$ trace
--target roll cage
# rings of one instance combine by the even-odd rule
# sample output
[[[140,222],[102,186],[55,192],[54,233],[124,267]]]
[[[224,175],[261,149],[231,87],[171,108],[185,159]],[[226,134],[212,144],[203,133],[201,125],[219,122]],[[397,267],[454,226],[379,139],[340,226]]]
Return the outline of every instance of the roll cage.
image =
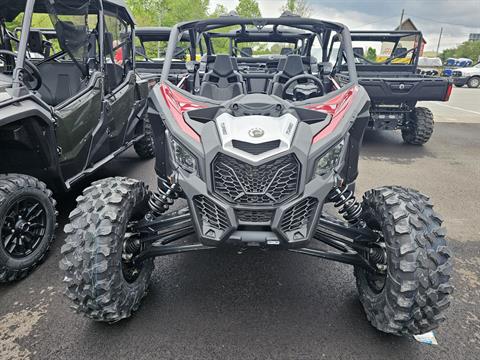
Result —
[[[299,30],[281,30],[277,24],[270,29],[256,29],[247,29],[244,25],[241,30],[234,30],[225,33],[211,32],[204,33],[204,37],[208,53],[215,54],[215,49],[212,43],[212,39],[221,38],[227,38],[229,41],[229,52],[231,56],[242,56],[241,50],[238,49],[238,45],[244,43],[258,42],[281,43],[292,45],[295,53],[302,55],[307,55],[309,48],[312,44],[317,34]]]
[[[423,34],[419,31],[408,31],[404,30],[396,31],[358,31],[352,30],[351,35],[352,45],[357,68],[358,71],[380,70],[384,65],[394,65],[405,69],[415,73],[418,66],[418,62],[421,52],[423,41]],[[367,42],[379,43],[382,45],[388,43],[393,44],[385,49],[383,45],[381,50],[386,52],[378,61],[373,61],[366,58],[363,53],[365,49],[361,46]]]
[[[19,14],[24,14],[21,28],[15,30],[21,34],[20,38],[15,40],[14,34],[9,33],[12,39],[18,42],[16,65],[13,71],[13,81],[12,88],[17,89],[23,86],[21,79],[25,66],[25,59],[27,61],[28,43],[33,14],[48,14],[57,16],[68,16],[79,15],[79,9],[82,8],[86,9],[85,15],[97,15],[99,20],[95,30],[97,34],[104,34],[106,27],[104,16],[109,14],[115,14],[120,19],[133,28],[135,23],[132,15],[128,9],[124,0],[57,0],[53,2],[45,0],[20,0],[16,1],[6,0],[0,0],[1,15],[0,22],[1,27],[5,29],[5,24],[16,19]],[[108,56],[124,46],[133,46],[132,41],[134,34],[134,29],[127,45],[128,39],[110,49],[105,47],[105,40],[103,36],[98,36],[99,58],[99,67],[103,71],[105,64],[105,56]],[[87,77],[87,71],[75,58],[69,49],[64,45],[62,49],[64,53],[68,53],[81,69]],[[55,29],[57,33],[55,37],[65,44],[67,43]],[[52,14],[52,7],[58,6],[54,13]],[[48,35],[54,37],[53,33]]]
[[[277,35],[280,27],[284,26],[308,33],[312,33],[316,35],[322,48],[322,57],[321,62],[327,62],[328,49],[335,33],[341,44],[340,58],[344,59],[351,83],[357,83],[358,81],[355,66],[355,61],[352,46],[350,33],[347,27],[338,23],[294,16],[282,16],[278,18],[243,18],[235,16],[227,16],[214,19],[209,19],[185,22],[176,25],[172,28],[163,68],[161,82],[167,81],[175,51],[178,42],[185,32],[188,34],[190,39],[190,50],[192,58],[196,58],[197,44],[205,37],[219,36],[211,34],[219,34],[215,30],[231,26],[240,26],[240,31],[235,34],[236,37],[245,39],[250,35],[254,36],[260,32],[270,26],[277,30]],[[207,48],[207,54],[212,54],[212,47]],[[294,33],[292,37],[297,37],[300,35]],[[254,29],[253,33],[248,30]],[[271,36],[276,36],[274,32]],[[309,37],[313,41],[314,37]],[[234,33],[229,36],[233,37]]]

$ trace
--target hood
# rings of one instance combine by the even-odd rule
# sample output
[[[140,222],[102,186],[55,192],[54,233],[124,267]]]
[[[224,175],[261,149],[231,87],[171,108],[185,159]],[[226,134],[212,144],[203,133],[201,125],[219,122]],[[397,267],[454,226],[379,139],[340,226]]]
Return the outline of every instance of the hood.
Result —
[[[257,162],[287,150],[290,148],[298,122],[297,118],[291,114],[287,113],[279,117],[256,115],[241,116],[235,117],[228,113],[224,113],[216,118],[217,129],[221,139],[223,148],[226,151],[251,160]],[[256,153],[248,148],[255,148],[260,149],[260,146],[264,151]]]

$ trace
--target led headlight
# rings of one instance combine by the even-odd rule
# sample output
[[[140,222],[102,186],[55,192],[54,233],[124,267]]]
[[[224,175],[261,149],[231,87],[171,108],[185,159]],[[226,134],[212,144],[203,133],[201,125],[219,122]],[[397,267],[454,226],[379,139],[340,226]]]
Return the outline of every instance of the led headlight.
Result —
[[[171,147],[175,161],[181,168],[190,173],[195,173],[197,170],[197,161],[194,155],[188,150],[173,138],[170,137]]]
[[[345,142],[346,141],[342,140],[330,149],[320,157],[318,159],[315,166],[315,175],[322,176],[330,172],[337,167],[340,161],[342,154]]]

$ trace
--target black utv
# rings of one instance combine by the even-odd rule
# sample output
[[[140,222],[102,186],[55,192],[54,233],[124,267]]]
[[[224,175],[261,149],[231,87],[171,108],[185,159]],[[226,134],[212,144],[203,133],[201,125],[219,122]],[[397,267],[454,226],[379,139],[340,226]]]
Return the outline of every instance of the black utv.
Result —
[[[280,250],[328,259],[353,265],[359,295],[369,321],[379,330],[399,335],[423,333],[435,328],[444,320],[452,289],[450,283],[451,261],[441,218],[434,210],[428,197],[415,190],[397,186],[385,186],[367,191],[360,202],[355,199],[354,192],[360,144],[369,118],[370,100],[364,88],[359,84],[349,30],[343,24],[291,16],[261,19],[247,19],[231,16],[183,23],[172,29],[160,83],[151,90],[150,99],[159,116],[151,121],[154,134],[159,190],[151,193],[139,180],[118,177],[97,181],[86,189],[64,230],[68,235],[62,249],[61,269],[65,272],[66,294],[76,310],[97,321],[114,322],[130,316],[138,307],[149,286],[155,257],[191,251],[213,251],[220,248],[237,251]],[[205,41],[207,51],[200,64],[188,64],[188,79],[176,85],[168,79],[179,36],[189,33],[191,54],[194,59],[200,42]],[[249,38],[253,54],[243,58],[224,53],[213,38],[234,36],[247,39],[252,31],[259,36]],[[333,35],[341,40],[338,66],[345,66],[350,82],[338,84],[324,68]],[[282,40],[288,31],[305,33],[303,48],[288,46],[293,51],[282,54],[281,46],[269,45],[267,55],[264,44]],[[173,212],[166,211],[179,198],[184,198],[189,206]],[[320,44],[319,64],[312,62],[311,49],[315,41]],[[253,79],[267,86],[246,86],[246,80]],[[186,244],[184,237],[193,234],[195,243]],[[283,67],[273,63],[284,59]]]
[[[76,182],[97,169],[133,145],[141,158],[153,158],[153,143],[149,125],[145,120],[148,83],[136,76],[133,50],[134,20],[122,0],[26,0],[20,1],[0,0],[0,246],[0,283],[21,279],[42,261],[53,239],[56,220],[55,202],[51,191],[67,191]],[[33,29],[32,24],[49,22],[53,25],[48,29]],[[23,17],[22,27],[16,26]]]
[[[451,93],[453,84],[449,79],[419,73],[418,64],[424,45],[423,36],[420,31],[351,31],[352,43],[359,83],[365,88],[371,100],[370,117],[368,128],[375,130],[400,130],[404,143],[414,145],[422,145],[428,142],[434,132],[434,117],[432,112],[423,105],[419,106],[418,102],[435,101],[448,101]],[[339,83],[349,83],[349,76],[345,67],[340,67],[336,74],[332,74]],[[335,58],[338,53],[339,43],[332,43],[330,48],[331,58]]]

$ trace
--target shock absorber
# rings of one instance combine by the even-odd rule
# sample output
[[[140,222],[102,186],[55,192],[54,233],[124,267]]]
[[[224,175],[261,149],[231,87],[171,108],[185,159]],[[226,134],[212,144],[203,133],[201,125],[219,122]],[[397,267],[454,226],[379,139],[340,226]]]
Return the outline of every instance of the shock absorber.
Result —
[[[346,187],[341,188],[337,186],[332,189],[330,196],[329,196],[335,207],[339,209],[339,212],[348,223],[355,225],[360,222],[360,217],[362,213],[362,209],[361,204],[356,201],[353,191],[350,190]]]
[[[165,182],[161,182],[158,188],[158,192],[151,194],[148,204],[153,215],[158,216],[162,214],[168,210],[171,205],[173,205],[175,199],[177,199],[181,190],[181,189],[178,183],[174,183],[170,186]]]

